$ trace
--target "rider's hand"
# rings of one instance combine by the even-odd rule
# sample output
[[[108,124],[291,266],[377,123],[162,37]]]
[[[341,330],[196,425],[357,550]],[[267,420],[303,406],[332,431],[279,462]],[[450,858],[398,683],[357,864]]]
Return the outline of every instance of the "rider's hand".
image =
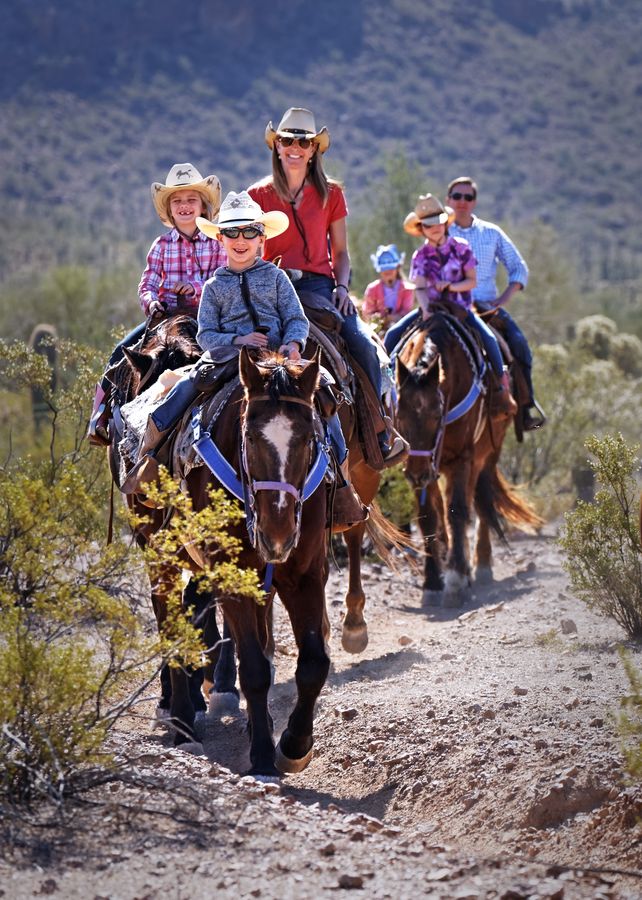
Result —
[[[333,301],[338,311],[344,316],[352,315],[355,311],[354,305],[351,299],[347,288],[343,285],[339,284],[335,288],[333,292]]]
[[[149,317],[153,317],[161,315],[165,313],[166,309],[166,304],[162,301],[155,299],[150,302],[147,309],[148,315]]]
[[[446,281],[439,281],[435,283],[435,286],[438,291],[442,292],[450,288],[450,282]]]
[[[268,342],[268,337],[266,334],[258,332],[254,332],[241,336],[237,336],[232,343],[237,346],[242,346],[244,345],[252,348],[263,349],[267,348]]]
[[[173,287],[173,291],[176,295],[180,297],[189,298],[194,296],[196,292],[194,287],[192,284],[184,282],[176,282]]]
[[[281,345],[278,352],[293,361],[299,361],[301,358],[300,348],[296,341],[292,341],[287,344]]]

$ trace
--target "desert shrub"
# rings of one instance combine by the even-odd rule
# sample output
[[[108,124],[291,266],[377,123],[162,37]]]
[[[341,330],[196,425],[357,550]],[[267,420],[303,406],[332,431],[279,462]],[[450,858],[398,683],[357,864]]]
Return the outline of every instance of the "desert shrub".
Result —
[[[593,503],[579,502],[575,510],[566,515],[564,529],[560,542],[567,556],[564,564],[576,592],[592,609],[615,620],[635,639],[642,639],[642,552],[639,529],[639,489],[634,476],[639,464],[637,456],[638,447],[628,446],[619,434],[601,439],[592,437],[585,444],[594,458],[591,464],[600,487]]]
[[[617,333],[611,339],[611,357],[620,370],[625,374],[638,379],[642,375],[642,340],[635,335],[624,333]]]
[[[383,471],[377,497],[377,501],[385,517],[399,526],[405,526],[411,521],[415,514],[415,502],[413,493],[400,467],[393,467]]]
[[[613,337],[617,332],[617,324],[611,319],[602,315],[592,315],[579,320],[575,327],[575,344],[578,349],[598,359],[608,359],[611,355],[611,342]]]
[[[210,508],[196,515],[169,476],[155,492],[178,510],[170,527],[151,542],[145,562],[119,520],[112,545],[104,546],[108,478],[104,453],[88,449],[84,437],[87,421],[87,385],[91,380],[90,352],[71,345],[60,347],[61,388],[53,392],[46,361],[21,344],[3,344],[0,386],[10,383],[17,390],[34,382],[40,384],[50,408],[49,432],[20,456],[10,451],[0,469],[0,804],[35,803],[45,798],[61,804],[66,797],[104,777],[109,761],[104,742],[118,720],[132,708],[166,660],[199,664],[203,648],[198,630],[181,609],[181,570],[174,560],[185,541],[215,541],[221,545],[221,555],[203,575],[207,585],[260,598],[254,575],[237,569],[238,544],[226,538],[227,525],[239,515],[225,499],[219,496]],[[141,599],[149,594],[145,570],[154,579],[162,577],[170,590],[168,626],[160,637]]]
[[[631,775],[637,779],[642,781],[642,674],[635,666],[629,654],[622,650],[620,654],[630,688],[630,693],[621,700],[622,710],[618,719],[619,730],[624,742],[623,747],[627,768]]]

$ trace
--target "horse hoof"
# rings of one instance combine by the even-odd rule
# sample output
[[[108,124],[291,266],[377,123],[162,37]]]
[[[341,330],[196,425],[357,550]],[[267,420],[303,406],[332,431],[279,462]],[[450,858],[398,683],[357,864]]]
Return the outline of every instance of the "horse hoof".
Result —
[[[439,590],[424,589],[422,596],[422,606],[435,607],[441,607],[442,603],[443,591]]]
[[[164,728],[168,728],[171,726],[170,719],[171,718],[169,710],[157,705],[154,716],[154,729]]]
[[[475,583],[479,585],[484,585],[493,583],[493,572],[491,566],[477,566],[475,570]]]
[[[281,775],[264,775],[258,774],[251,777],[253,777],[255,781],[265,784],[280,784],[281,780]]]
[[[239,696],[233,692],[218,692],[212,691],[209,695],[209,706],[207,715],[212,717],[215,716],[234,715],[238,713],[240,709],[240,703]]]
[[[349,653],[356,654],[362,653],[366,648],[368,644],[368,637],[367,624],[353,628],[348,628],[344,625],[342,632],[342,638],[341,642],[344,650]]]
[[[174,747],[175,750],[179,750],[195,756],[206,756],[202,742],[194,741],[186,741]]]
[[[280,740],[275,752],[275,761],[277,769],[283,774],[295,774],[304,770],[309,765],[315,748],[311,747],[307,754],[299,759],[291,759],[285,756],[281,750]]]

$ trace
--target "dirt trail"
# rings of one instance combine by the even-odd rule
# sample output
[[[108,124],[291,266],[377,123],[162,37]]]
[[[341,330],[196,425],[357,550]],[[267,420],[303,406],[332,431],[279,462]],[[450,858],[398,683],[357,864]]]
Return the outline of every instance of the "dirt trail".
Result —
[[[642,790],[627,785],[613,719],[627,684],[617,650],[626,637],[616,625],[593,615],[570,594],[551,527],[536,539],[512,535],[509,550],[498,550],[494,583],[477,589],[472,603],[462,610],[422,610],[420,580],[410,575],[395,576],[377,564],[366,564],[370,645],[358,658],[341,651],[339,634],[347,572],[332,572],[327,595],[333,630],[333,666],[316,714],[314,758],[308,770],[273,787],[237,777],[248,765],[244,717],[239,712],[199,721],[207,760],[171,750],[168,738],[141,719],[120,737],[123,753],[138,756],[138,772],[177,778],[176,797],[195,789],[214,804],[199,827],[182,823],[174,812],[166,819],[144,813],[142,800],[135,822],[113,813],[94,822],[91,840],[84,830],[85,872],[50,852],[41,872],[23,868],[24,855],[0,867],[0,896],[20,898],[46,892],[59,897],[168,898],[223,896],[301,897],[359,888],[367,897],[519,898],[642,897]],[[283,728],[294,701],[294,659],[289,627],[280,605],[276,617],[276,679],[271,704],[277,732]],[[113,801],[138,794],[113,786]]]

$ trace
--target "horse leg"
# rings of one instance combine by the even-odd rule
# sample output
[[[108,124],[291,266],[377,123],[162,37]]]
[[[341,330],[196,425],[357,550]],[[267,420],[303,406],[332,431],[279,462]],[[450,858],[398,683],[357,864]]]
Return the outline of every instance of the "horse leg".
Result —
[[[448,538],[448,551],[446,563],[446,573],[444,587],[443,606],[449,608],[460,607],[471,598],[468,540],[466,530],[469,518],[468,493],[467,486],[469,478],[470,463],[459,460],[456,467],[446,472],[446,523]]]
[[[363,537],[365,532],[365,523],[359,523],[342,534],[348,548],[349,572],[349,585],[345,600],[347,611],[343,622],[342,637],[342,646],[345,651],[356,654],[364,651],[368,643],[368,637],[367,624],[363,614],[366,599],[361,580],[361,553]]]
[[[422,606],[440,606],[443,594],[442,547],[441,533],[442,529],[443,505],[438,483],[434,481],[422,489],[415,489],[418,513],[418,523],[423,535],[425,556],[424,571],[424,581],[422,597]]]
[[[305,769],[311,760],[313,749],[313,720],[315,703],[326,680],[330,664],[324,636],[325,584],[327,570],[324,565],[318,572],[308,573],[299,580],[292,590],[286,590],[280,595],[289,614],[299,653],[295,677],[297,686],[297,701],[279,741],[276,752],[276,760],[279,770],[284,773],[296,773]]]
[[[490,524],[487,513],[487,506],[484,501],[490,489],[490,483],[488,473],[485,468],[479,474],[475,491],[475,509],[477,517],[475,532],[473,561],[475,580],[478,584],[488,584],[493,582],[492,559],[492,547],[490,535]]]
[[[271,683],[271,665],[264,652],[264,631],[257,619],[256,604],[253,599],[232,597],[224,603],[224,614],[230,628],[237,650],[239,662],[239,683],[246,701],[250,736],[250,755],[251,767],[247,774],[257,777],[275,778],[280,776],[275,764],[275,752],[272,721],[268,709],[268,694]]]

